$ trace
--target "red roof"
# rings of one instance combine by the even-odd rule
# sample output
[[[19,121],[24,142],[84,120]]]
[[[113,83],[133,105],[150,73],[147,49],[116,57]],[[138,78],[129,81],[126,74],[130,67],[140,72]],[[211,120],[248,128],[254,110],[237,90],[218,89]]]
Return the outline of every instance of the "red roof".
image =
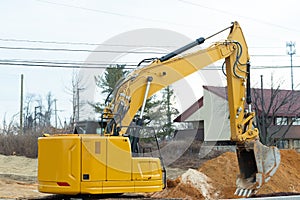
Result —
[[[203,106],[203,97],[202,97],[199,99],[186,110],[180,115],[175,119],[172,121],[177,122],[182,122],[184,121],[195,112]]]
[[[261,100],[255,101],[255,99],[260,99],[261,95],[265,96],[264,97],[264,107],[265,111],[270,110],[268,113],[271,115],[274,113],[278,116],[285,117],[291,117],[300,116],[300,91],[285,90],[273,89],[263,89],[263,94],[261,89],[252,88],[251,90],[252,104],[252,108],[255,109],[258,115],[262,112],[263,108],[262,105]],[[201,98],[180,115],[173,122],[180,122],[184,121],[196,111],[203,106],[203,96]],[[227,100],[227,87],[203,86],[204,89],[213,93],[222,98]],[[271,101],[273,103],[270,105]]]

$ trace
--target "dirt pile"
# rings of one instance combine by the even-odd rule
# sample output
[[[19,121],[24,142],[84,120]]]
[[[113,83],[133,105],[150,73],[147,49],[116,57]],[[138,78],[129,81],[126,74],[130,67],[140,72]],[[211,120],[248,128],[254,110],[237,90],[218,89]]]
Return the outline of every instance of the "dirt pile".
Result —
[[[37,159],[33,159],[22,156],[8,156],[0,155],[0,175],[5,175],[5,176],[9,175],[20,176],[25,176],[36,177],[37,175],[37,168],[38,162],[37,164]]]
[[[36,179],[37,173],[37,159],[33,159],[20,156],[8,156],[0,155],[0,199],[21,199],[34,198],[48,196],[48,194],[43,194],[38,192],[37,189]]]
[[[198,171],[193,169],[189,169],[183,174],[181,176],[174,180],[167,180],[167,182],[168,188],[164,190],[161,192],[156,193],[151,196],[153,198],[174,198],[195,199],[213,199],[217,197],[216,193],[214,193],[214,188],[212,188],[212,180],[204,174]]]
[[[217,157],[206,162],[197,170],[189,170],[181,176],[174,180],[168,180],[168,186],[164,191],[154,194],[153,197],[160,198],[172,198],[199,199],[209,199],[232,198],[236,198],[238,197],[233,195],[236,188],[235,183],[236,177],[239,172],[236,154],[232,152],[227,152]],[[270,181],[261,187],[257,194],[258,195],[277,193],[300,193],[300,154],[293,150],[281,150],[281,162],[277,171]]]

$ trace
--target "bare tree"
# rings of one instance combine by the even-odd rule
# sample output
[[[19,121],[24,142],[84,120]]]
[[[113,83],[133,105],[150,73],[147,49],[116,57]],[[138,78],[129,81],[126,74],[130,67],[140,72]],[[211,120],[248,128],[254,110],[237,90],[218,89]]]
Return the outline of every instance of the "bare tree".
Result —
[[[50,126],[51,124],[51,119],[54,109],[53,110],[54,102],[55,101],[52,94],[50,93],[52,92],[48,92],[48,94],[46,96],[47,105],[45,106],[47,106],[46,109],[44,116],[45,116],[45,120],[46,126]]]
[[[19,113],[15,114],[14,114],[8,122],[6,119],[6,114],[4,115],[2,124],[3,126],[2,130],[2,134],[7,135],[18,134],[19,130],[19,127],[17,123],[16,118],[19,114]]]
[[[24,125],[24,132],[25,134],[27,130],[32,128],[33,127],[34,117],[32,111],[32,106],[35,96],[35,94],[27,94],[25,99],[24,106],[24,118],[25,122]]]
[[[82,77],[80,77],[79,73],[75,71],[73,71],[71,83],[71,86],[66,88],[68,94],[72,95],[71,105],[72,103],[72,115],[70,119],[70,122],[73,130],[75,122],[79,121],[80,117],[80,112],[85,104],[85,102],[81,101],[80,98],[80,93],[84,91],[86,88],[85,84],[86,85],[83,81]]]
[[[48,93],[44,99],[41,95],[29,94],[27,94],[25,99],[24,108],[24,117],[25,121],[24,126],[24,133],[34,132],[42,130],[46,128],[50,128],[51,126],[51,118],[53,114],[54,98],[50,91]],[[47,100],[45,105],[43,100]]]
[[[253,97],[253,102],[254,108],[256,112],[256,121],[255,126],[259,129],[260,133],[260,138],[262,142],[266,145],[274,145],[278,141],[284,138],[297,118],[300,117],[300,104],[297,102],[300,102],[300,91],[290,90],[281,90],[279,85],[275,88],[272,81],[271,89],[263,89],[263,85],[260,89],[252,89]],[[277,139],[275,141],[275,135]]]
[[[35,130],[36,132],[38,128],[39,129],[43,127],[44,127],[44,117],[43,112],[42,112],[44,108],[43,103],[43,99],[41,95],[36,95],[35,100],[36,103],[34,109],[34,122]]]

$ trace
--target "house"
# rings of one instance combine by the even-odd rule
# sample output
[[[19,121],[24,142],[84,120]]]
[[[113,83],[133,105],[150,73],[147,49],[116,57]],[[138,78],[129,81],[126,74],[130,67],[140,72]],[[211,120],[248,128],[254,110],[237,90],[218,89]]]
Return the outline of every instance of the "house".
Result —
[[[260,120],[261,117],[266,117],[271,124],[271,125],[268,129],[268,133],[274,133],[271,138],[276,141],[278,141],[277,144],[280,148],[300,148],[300,91],[262,89],[252,89],[251,92],[253,101],[252,106]],[[204,142],[219,143],[230,143],[230,134],[229,117],[227,97],[227,88],[225,87],[203,86],[203,96],[174,120],[174,122],[186,122],[191,123],[194,130],[204,130],[198,138],[202,138]],[[262,94],[264,97],[263,108],[261,100],[254,101],[255,99],[259,99]]]

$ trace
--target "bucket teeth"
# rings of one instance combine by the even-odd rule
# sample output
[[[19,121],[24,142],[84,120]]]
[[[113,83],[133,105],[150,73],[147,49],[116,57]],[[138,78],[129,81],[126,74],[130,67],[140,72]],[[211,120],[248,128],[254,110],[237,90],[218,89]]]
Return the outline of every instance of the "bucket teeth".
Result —
[[[240,189],[238,188],[237,188],[234,194],[234,195],[238,195]]]
[[[248,197],[252,195],[253,193],[254,195],[254,191],[250,189],[237,188],[234,194],[235,195],[244,197]]]
[[[249,190],[245,189],[243,195],[241,196],[247,196]]]
[[[252,190],[248,190],[247,196],[248,198],[251,194],[252,196]]]
[[[244,191],[244,189],[240,189],[239,194],[238,192],[238,196],[242,196]]]

